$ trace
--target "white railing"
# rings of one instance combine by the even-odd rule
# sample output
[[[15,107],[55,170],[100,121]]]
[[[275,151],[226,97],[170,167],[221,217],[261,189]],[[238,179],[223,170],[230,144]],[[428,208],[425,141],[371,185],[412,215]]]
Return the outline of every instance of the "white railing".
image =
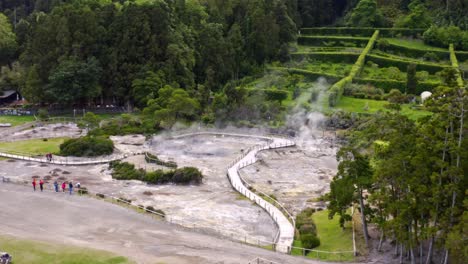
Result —
[[[45,155],[41,155],[30,153],[16,151],[8,149],[0,149],[0,157],[3,157],[13,159],[44,163],[60,165],[90,165],[97,164],[108,163],[112,161],[124,159],[130,155],[137,155],[141,153],[112,154],[114,155],[89,158],[71,157],[65,157],[54,155],[52,161],[48,161]]]

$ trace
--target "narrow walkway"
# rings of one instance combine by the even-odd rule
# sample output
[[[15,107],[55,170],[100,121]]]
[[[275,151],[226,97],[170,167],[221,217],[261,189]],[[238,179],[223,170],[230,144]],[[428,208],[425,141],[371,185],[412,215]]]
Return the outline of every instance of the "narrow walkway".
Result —
[[[274,242],[276,243],[276,251],[284,253],[289,253],[291,249],[294,239],[295,227],[281,211],[280,209],[268,202],[258,195],[249,190],[245,185],[237,170],[257,162],[256,154],[263,150],[295,146],[295,142],[285,138],[249,135],[234,133],[210,132],[195,132],[174,136],[171,138],[178,138],[199,135],[214,135],[225,136],[246,137],[263,139],[268,141],[267,144],[255,146],[245,151],[243,155],[239,157],[228,166],[227,174],[232,186],[239,192],[249,199],[253,201],[269,213],[269,214],[278,226],[279,232]]]
[[[275,206],[266,201],[261,197],[249,190],[243,183],[239,174],[238,170],[256,162],[257,160],[256,156],[258,152],[262,151],[262,150],[278,148],[294,146],[295,142],[287,139],[277,138],[270,138],[271,142],[262,146],[257,146],[251,149],[238,160],[228,168],[228,176],[233,187],[239,192],[266,210],[277,224],[279,229],[279,234],[276,243],[276,251],[284,253],[289,253],[294,240],[294,226],[282,212]]]
[[[0,157],[3,157],[12,159],[23,160],[27,161],[44,163],[60,165],[92,165],[99,164],[108,163],[112,161],[119,160],[123,159],[130,155],[136,155],[138,153],[113,155],[109,156],[90,158],[86,158],[72,157],[72,158],[57,156],[53,156],[53,161],[47,161],[46,157],[41,157],[37,155],[23,153],[11,154],[13,153],[0,152]]]

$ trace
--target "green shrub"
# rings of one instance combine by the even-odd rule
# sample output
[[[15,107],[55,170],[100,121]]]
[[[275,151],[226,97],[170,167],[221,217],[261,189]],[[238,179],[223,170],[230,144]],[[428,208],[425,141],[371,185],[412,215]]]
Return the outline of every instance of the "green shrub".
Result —
[[[372,85],[383,90],[388,93],[392,89],[397,89],[401,91],[401,92],[405,92],[406,86],[406,81],[399,81],[387,79],[382,79],[360,78],[354,78],[354,82],[358,84],[368,85]],[[440,82],[418,82],[415,93],[418,94],[422,93],[424,91],[433,91],[431,90],[440,85]]]
[[[96,196],[102,199],[106,198],[105,197],[105,195],[100,193],[97,193]]]
[[[420,49],[412,47],[403,46],[392,43],[391,42],[387,48],[386,47],[386,52],[389,52],[395,54],[400,55],[411,58],[415,58],[418,59],[424,57],[425,53],[431,52],[437,55],[438,58],[443,59],[448,59],[448,57],[449,53],[445,51],[435,50],[424,49]]]
[[[300,230],[299,228],[299,233],[302,234],[311,234],[315,235],[317,234],[317,230],[315,225],[312,221],[312,223],[309,223],[301,225]]]
[[[147,152],[145,154],[145,161],[148,163],[155,163],[155,164],[171,168],[177,168],[177,164],[173,161],[169,161],[167,162],[160,160],[157,156]]]
[[[38,119],[41,120],[47,120],[49,115],[48,110],[44,108],[42,108],[38,110],[37,115]]]
[[[79,193],[77,194],[83,195],[88,194],[88,191],[86,187],[80,187],[77,192]]]
[[[428,30],[424,32],[423,37],[425,43],[436,46],[441,47],[447,48],[451,44],[453,44],[455,48],[462,50],[468,50],[468,31],[462,31],[459,27],[453,26],[443,27],[431,26]]]
[[[439,56],[435,53],[431,51],[432,52],[428,52],[424,54],[423,58],[428,61],[437,62],[440,60]]]
[[[201,184],[203,177],[202,173],[196,168],[192,167],[185,167],[172,170],[168,171],[158,170],[151,172],[147,172],[142,169],[136,169],[134,165],[126,162],[114,161],[110,163],[109,168],[112,169],[112,178],[120,180],[138,180],[146,182],[152,184],[157,184],[172,183],[185,185],[190,184]]]
[[[311,234],[307,234],[305,235],[301,235],[301,239],[302,245],[304,248],[311,249],[315,248],[319,246],[320,246],[320,241],[318,237]]]
[[[86,137],[82,137],[74,139],[69,139],[60,145],[60,154],[64,156],[91,157],[103,155],[107,155],[112,154],[114,147],[113,143],[110,139],[103,137],[84,136]]]

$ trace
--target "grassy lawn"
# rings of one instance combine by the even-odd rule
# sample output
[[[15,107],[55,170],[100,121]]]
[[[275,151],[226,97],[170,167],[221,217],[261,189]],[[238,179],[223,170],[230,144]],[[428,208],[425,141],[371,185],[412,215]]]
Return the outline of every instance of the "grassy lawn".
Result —
[[[0,116],[0,123],[11,123],[13,127],[14,126],[19,125],[29,122],[35,121],[35,120],[34,116]]]
[[[76,247],[58,245],[31,241],[2,236],[0,239],[0,251],[6,251],[13,256],[13,263],[56,264],[123,264],[132,263],[125,258],[116,256],[108,252]]]
[[[391,44],[402,46],[415,49],[428,50],[448,51],[448,49],[445,49],[437,47],[430,46],[426,44],[421,40],[400,39],[396,38],[384,38]]]
[[[389,103],[386,101],[380,101],[368,99],[361,99],[343,96],[340,100],[336,107],[336,108],[347,112],[364,113],[373,113],[379,111],[389,111],[386,107],[383,107]],[[406,104],[402,106],[401,113],[411,119],[415,120],[419,118],[424,116],[431,115],[431,112],[423,110],[410,109],[410,105]],[[368,109],[366,112],[365,108],[367,104]]]
[[[46,141],[44,141],[41,139],[36,139],[20,141],[10,142],[0,142],[0,149],[4,151],[19,152],[29,153],[33,154],[42,155],[48,153],[59,153],[59,145],[63,143],[66,138],[53,138]]]
[[[331,220],[328,219],[328,210],[315,212],[312,216],[317,228],[317,234],[320,239],[321,245],[314,250],[329,251],[353,251],[352,232],[351,223],[348,222],[344,231],[339,225],[339,217],[335,217]],[[353,253],[343,253],[342,255],[311,252],[306,256],[310,258],[325,260],[332,260],[336,261],[341,260],[353,260]],[[297,249],[292,249],[292,255],[302,255],[302,251]],[[300,240],[295,240],[293,245],[297,247],[302,247]]]

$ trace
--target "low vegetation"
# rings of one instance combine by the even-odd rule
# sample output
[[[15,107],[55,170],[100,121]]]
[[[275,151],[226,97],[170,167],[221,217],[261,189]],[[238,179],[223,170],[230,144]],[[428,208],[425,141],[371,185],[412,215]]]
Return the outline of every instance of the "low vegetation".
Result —
[[[148,172],[142,169],[136,169],[134,165],[126,162],[112,161],[109,166],[112,170],[112,178],[120,180],[138,180],[152,184],[161,184],[172,183],[176,184],[185,185],[193,184],[197,185],[202,183],[203,176],[201,172],[196,168],[192,167],[187,167],[179,168],[169,171],[157,170],[152,172]]]
[[[74,139],[69,139],[64,142],[60,145],[60,154],[64,156],[90,157],[112,154],[114,147],[112,140],[104,137],[84,136],[86,137],[82,137]]]
[[[50,139],[35,139],[18,141],[10,142],[0,142],[0,148],[2,151],[15,153],[15,152],[27,154],[38,155],[44,155],[48,153],[56,154],[60,153],[60,146],[63,142],[67,140],[67,138],[52,138]]]
[[[13,263],[23,263],[46,264],[56,263],[67,264],[127,264],[134,263],[123,257],[119,257],[107,252],[91,249],[54,244],[18,239],[1,235],[0,240],[0,251],[6,251],[13,256]]]

